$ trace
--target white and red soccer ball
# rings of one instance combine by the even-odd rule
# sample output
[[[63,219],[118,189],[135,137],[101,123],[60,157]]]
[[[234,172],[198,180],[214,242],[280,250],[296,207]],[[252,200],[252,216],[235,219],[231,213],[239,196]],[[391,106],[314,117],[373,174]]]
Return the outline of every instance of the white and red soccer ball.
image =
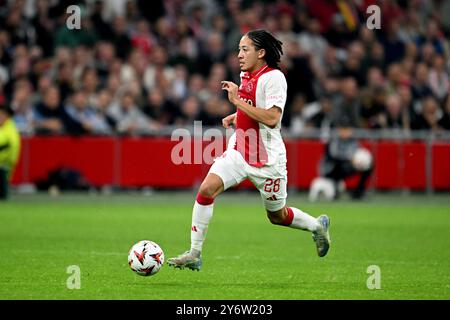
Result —
[[[373,160],[372,154],[366,149],[364,148],[358,148],[353,156],[352,161],[353,164],[356,169],[360,171],[364,171],[369,169],[372,166]]]
[[[128,263],[131,269],[139,275],[144,276],[150,276],[156,274],[161,268],[164,262],[164,253],[159,245],[152,241],[147,240],[143,240],[133,245],[129,252],[128,257]]]

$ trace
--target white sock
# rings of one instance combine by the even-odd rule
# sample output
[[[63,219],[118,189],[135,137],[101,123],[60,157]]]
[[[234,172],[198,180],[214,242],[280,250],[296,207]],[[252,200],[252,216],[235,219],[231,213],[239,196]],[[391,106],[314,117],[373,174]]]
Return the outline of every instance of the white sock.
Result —
[[[305,230],[312,231],[310,232],[317,230],[317,228],[321,226],[320,225],[316,218],[294,207],[288,207],[288,219],[290,223],[286,225],[292,228]]]
[[[202,250],[203,243],[206,237],[208,226],[213,214],[213,208],[214,204],[213,203],[206,205],[202,205],[196,201],[193,208],[192,218],[191,235],[191,250],[196,250],[201,252]]]

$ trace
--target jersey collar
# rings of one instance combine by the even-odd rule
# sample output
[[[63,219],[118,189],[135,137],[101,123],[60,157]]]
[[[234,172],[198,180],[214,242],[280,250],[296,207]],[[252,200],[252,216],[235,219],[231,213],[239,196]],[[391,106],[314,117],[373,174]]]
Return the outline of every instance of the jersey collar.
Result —
[[[243,77],[248,79],[253,78],[258,76],[268,68],[268,65],[266,64],[262,66],[262,67],[255,71],[251,73],[247,71],[247,72],[244,73]]]

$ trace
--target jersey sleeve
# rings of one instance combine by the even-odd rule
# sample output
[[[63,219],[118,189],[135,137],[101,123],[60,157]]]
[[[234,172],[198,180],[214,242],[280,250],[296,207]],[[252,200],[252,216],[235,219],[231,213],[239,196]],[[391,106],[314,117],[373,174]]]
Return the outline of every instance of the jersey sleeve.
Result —
[[[287,97],[287,83],[284,75],[280,70],[276,70],[267,74],[265,86],[265,106],[262,106],[266,109],[269,109],[274,106],[276,106],[283,110],[284,110],[285,105]]]

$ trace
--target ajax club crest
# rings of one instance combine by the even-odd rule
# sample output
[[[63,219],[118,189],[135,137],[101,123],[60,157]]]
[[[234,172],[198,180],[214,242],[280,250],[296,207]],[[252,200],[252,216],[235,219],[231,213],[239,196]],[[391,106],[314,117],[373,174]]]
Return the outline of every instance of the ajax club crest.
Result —
[[[250,81],[246,84],[245,89],[245,91],[248,93],[252,92],[254,87],[254,85],[252,81]]]

